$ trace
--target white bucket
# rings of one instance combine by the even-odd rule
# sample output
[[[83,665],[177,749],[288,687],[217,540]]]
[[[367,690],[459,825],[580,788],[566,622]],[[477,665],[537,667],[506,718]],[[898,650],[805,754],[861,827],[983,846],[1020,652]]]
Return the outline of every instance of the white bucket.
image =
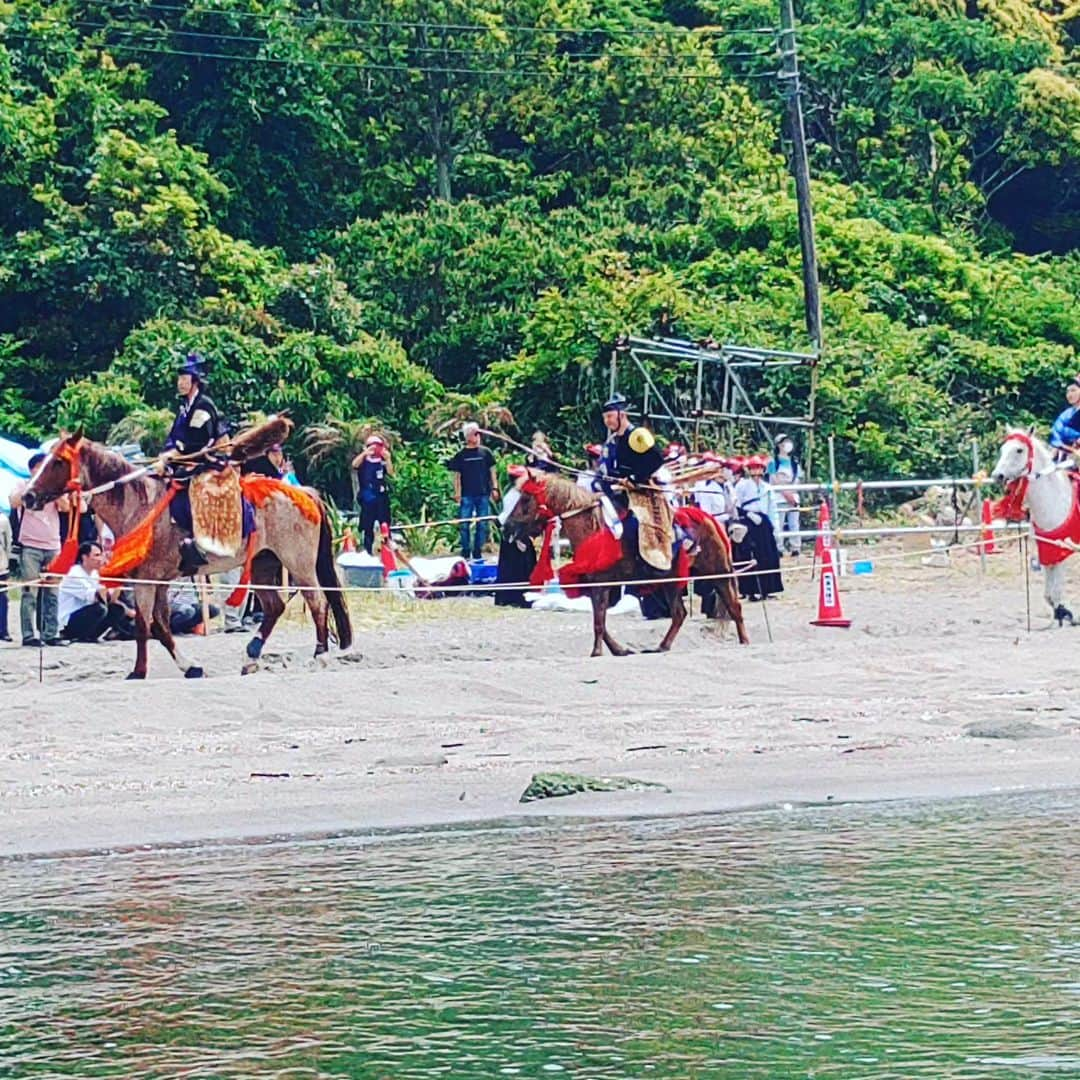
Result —
[[[396,570],[391,572],[387,575],[386,582],[387,586],[392,590],[405,592],[411,594],[414,592],[415,582],[415,577],[411,571],[407,570]]]

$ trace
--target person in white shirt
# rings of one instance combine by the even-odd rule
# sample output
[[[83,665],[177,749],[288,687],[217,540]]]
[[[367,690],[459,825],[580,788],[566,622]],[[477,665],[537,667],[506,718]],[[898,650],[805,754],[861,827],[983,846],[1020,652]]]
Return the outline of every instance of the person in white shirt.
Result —
[[[734,500],[739,522],[746,526],[747,534],[743,541],[735,545],[734,555],[737,562],[754,560],[753,572],[739,576],[739,589],[742,596],[751,600],[766,599],[784,591],[779,566],[779,557],[774,530],[778,517],[775,494],[765,479],[767,460],[762,456],[755,455],[746,461],[744,476],[735,483]]]
[[[65,638],[72,641],[95,642],[108,631],[116,638],[129,639],[134,636],[134,611],[118,601],[119,589],[110,592],[100,584],[99,572],[104,560],[101,546],[92,540],[80,544],[76,562],[61,581],[58,592],[58,623]]]
[[[720,469],[717,475],[697,481],[691,491],[696,505],[711,516],[718,522],[725,525],[730,521],[733,515],[733,486],[730,480],[730,472],[726,466],[726,462],[710,450],[704,454],[702,460],[704,464],[719,465]]]

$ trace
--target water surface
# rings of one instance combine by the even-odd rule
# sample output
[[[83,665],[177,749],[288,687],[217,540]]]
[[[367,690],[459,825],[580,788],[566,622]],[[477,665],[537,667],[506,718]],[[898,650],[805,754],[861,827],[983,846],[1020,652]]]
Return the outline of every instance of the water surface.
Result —
[[[1075,830],[1080,791],[930,804],[857,805],[656,821],[565,823],[0,862],[0,1076],[7,1077],[614,1077],[1080,1077],[1080,849]]]

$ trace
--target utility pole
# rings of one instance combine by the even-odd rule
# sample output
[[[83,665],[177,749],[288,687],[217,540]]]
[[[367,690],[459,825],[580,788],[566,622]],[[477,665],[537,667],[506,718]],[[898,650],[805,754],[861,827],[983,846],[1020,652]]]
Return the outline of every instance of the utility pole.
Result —
[[[818,352],[822,349],[822,314],[816,254],[809,171],[802,108],[793,0],[780,0],[781,20],[782,89],[786,98],[792,149],[791,166],[795,181],[798,211],[806,324],[809,336]]]

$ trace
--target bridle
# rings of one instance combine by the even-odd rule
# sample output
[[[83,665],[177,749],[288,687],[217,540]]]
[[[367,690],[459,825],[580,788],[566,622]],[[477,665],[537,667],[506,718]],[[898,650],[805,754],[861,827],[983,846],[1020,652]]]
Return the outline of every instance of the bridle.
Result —
[[[562,521],[566,519],[595,509],[600,503],[599,498],[583,506],[557,513],[550,508],[547,502],[548,493],[546,480],[537,478],[524,467],[520,467],[525,469],[524,474],[518,472],[518,476],[524,475],[525,479],[518,489],[522,494],[531,496],[536,504],[535,513],[542,524],[546,525],[555,521]],[[515,475],[512,469],[510,475]]]
[[[1050,468],[1040,472],[1035,470],[1035,447],[1033,437],[1020,431],[1007,436],[1005,442],[1017,441],[1026,448],[1026,460],[1023,472],[1006,483],[1004,496],[996,505],[996,511],[1009,520],[1022,520],[1025,514],[1025,506],[1031,482],[1057,472],[1057,466],[1052,463]]]
[[[69,468],[67,481],[61,489],[53,493],[37,492],[35,502],[40,501],[40,506],[45,506],[55,501],[64,495],[74,493],[82,496],[82,486],[80,478],[80,442],[71,443],[64,439],[51,449],[48,457],[35,474],[39,477],[50,460],[54,459],[67,463]],[[81,503],[81,497],[75,501]]]

